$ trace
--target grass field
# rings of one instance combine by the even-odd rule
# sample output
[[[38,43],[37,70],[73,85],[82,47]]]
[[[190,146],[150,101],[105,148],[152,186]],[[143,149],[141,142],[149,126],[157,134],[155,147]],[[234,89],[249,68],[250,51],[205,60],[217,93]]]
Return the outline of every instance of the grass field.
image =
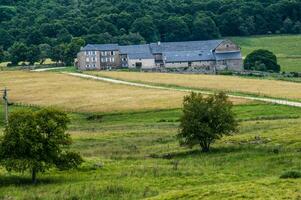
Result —
[[[213,145],[210,153],[202,153],[197,146],[191,149],[181,147],[175,137],[178,132],[179,118],[182,113],[180,108],[182,99],[186,93],[142,88],[108,83],[73,77],[55,72],[38,72],[6,71],[0,73],[0,88],[8,85],[11,102],[21,102],[22,105],[11,105],[9,111],[24,109],[39,109],[39,107],[28,107],[23,104],[32,104],[42,106],[54,105],[67,110],[71,121],[68,132],[74,141],[70,149],[80,153],[85,161],[78,169],[63,171],[52,169],[43,174],[38,174],[38,185],[31,185],[29,173],[20,174],[7,171],[0,167],[0,200],[34,199],[49,200],[66,199],[75,200],[82,199],[127,200],[142,199],[213,199],[301,199],[301,179],[281,179],[280,176],[287,172],[294,171],[301,172],[301,108],[242,101],[236,101],[233,109],[239,122],[239,133],[224,137]],[[107,76],[119,76],[126,79],[174,86],[203,88],[203,84],[214,84],[220,87],[232,84],[233,87],[242,87],[245,80],[250,82],[249,94],[254,88],[276,90],[281,98],[291,97],[299,99],[298,92],[299,84],[289,82],[268,80],[258,83],[252,79],[218,76],[134,73],[102,72]],[[0,137],[4,127],[4,117],[3,108],[0,101]],[[152,82],[155,76],[161,82]],[[286,85],[276,85],[282,83]]]
[[[278,61],[281,66],[281,70],[291,72],[289,71],[301,72],[301,34],[299,35],[290,35],[268,36],[263,36],[241,37],[236,37],[228,38],[236,42],[241,47],[244,58],[246,56],[254,50],[259,49],[266,49],[272,51],[278,57]]]
[[[146,83],[163,85],[168,86],[184,87],[189,88],[209,90],[214,90],[218,91],[221,90],[226,91],[232,93],[238,92],[247,94],[251,94],[259,96],[266,96],[278,98],[284,98],[288,99],[301,100],[301,93],[296,91],[301,91],[301,84],[299,83],[282,81],[272,80],[266,80],[245,78],[241,77],[229,76],[199,75],[183,74],[150,73],[132,72],[115,72],[103,71],[97,72],[84,72],[89,74],[110,77],[123,80]]]
[[[64,172],[53,169],[42,175],[38,175],[39,181],[36,186],[30,185],[29,174],[22,174],[9,173],[0,168],[0,199],[118,199],[219,199],[301,199],[301,179],[280,179],[281,174],[289,170],[301,171],[300,149],[301,145],[301,109],[283,106],[264,104],[253,104],[251,105],[238,105],[233,108],[240,122],[240,133],[226,137],[214,144],[212,153],[206,154],[201,153],[198,147],[188,149],[180,147],[175,137],[177,133],[178,121],[181,111],[177,109],[161,111],[157,110],[147,112],[106,114],[100,115],[89,113],[84,114],[74,113],[69,114],[72,120],[69,131],[74,141],[72,148],[80,153],[86,161],[79,169]],[[0,121],[4,117],[0,106]],[[14,106],[12,110],[21,108]]]
[[[45,72],[43,73],[14,71],[8,72],[0,72],[0,88],[7,87],[10,89],[9,95],[10,101],[16,103],[29,104],[41,106],[54,106],[65,109],[69,111],[86,112],[117,112],[142,110],[180,108],[183,96],[188,93],[182,92],[150,89],[114,84],[98,81],[84,79],[62,74]],[[245,103],[247,100],[234,99],[234,103]]]

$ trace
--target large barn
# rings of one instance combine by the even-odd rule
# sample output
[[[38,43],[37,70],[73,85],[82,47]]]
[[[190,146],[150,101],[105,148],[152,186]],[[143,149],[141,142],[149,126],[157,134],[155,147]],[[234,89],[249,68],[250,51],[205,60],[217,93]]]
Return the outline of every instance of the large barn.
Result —
[[[230,40],[209,40],[207,41],[172,42],[162,42],[139,45],[131,45],[123,46],[116,44],[89,44],[82,48],[77,57],[77,67],[82,70],[100,70],[122,68],[133,68],[145,70],[155,70],[159,69],[163,70],[174,69],[184,70],[191,69],[207,72],[215,72],[221,70],[230,70],[239,71],[243,69],[243,62],[240,48]]]

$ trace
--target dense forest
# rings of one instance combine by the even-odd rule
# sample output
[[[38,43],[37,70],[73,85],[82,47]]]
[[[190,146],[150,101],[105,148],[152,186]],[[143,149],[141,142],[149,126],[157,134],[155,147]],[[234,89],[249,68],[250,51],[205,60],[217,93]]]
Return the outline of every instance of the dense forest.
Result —
[[[57,61],[63,61],[62,49],[67,54],[72,55],[76,51],[70,47],[77,47],[85,43],[108,43],[131,44],[160,41],[178,41],[211,39],[226,36],[236,36],[266,34],[293,33],[301,33],[301,0],[255,0],[251,1],[245,0],[26,0],[0,0],[0,59],[6,58],[11,54],[26,49],[28,53],[24,53],[22,60],[34,61],[39,58],[32,57],[39,52],[41,57],[50,57]],[[20,61],[20,58],[14,58],[10,55],[10,60]]]

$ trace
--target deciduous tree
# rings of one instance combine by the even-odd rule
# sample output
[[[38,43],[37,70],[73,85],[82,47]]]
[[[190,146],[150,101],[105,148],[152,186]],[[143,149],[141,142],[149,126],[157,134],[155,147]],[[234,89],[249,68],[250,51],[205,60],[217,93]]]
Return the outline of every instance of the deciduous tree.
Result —
[[[267,50],[261,49],[254,51],[248,55],[247,56],[244,61],[244,69],[248,70],[267,71],[280,72],[280,66],[277,62],[277,57],[271,52]]]
[[[10,61],[11,61],[13,65],[18,65],[18,63],[22,61],[26,61],[27,59],[27,53],[28,49],[26,45],[23,43],[19,42],[15,42],[8,50],[10,57]]]
[[[203,152],[208,152],[210,149],[210,145],[223,136],[231,133],[237,130],[237,123],[235,119],[235,116],[232,110],[232,103],[228,100],[227,96],[223,93],[216,94],[206,97],[199,93],[192,93],[189,95],[184,97],[183,108],[183,114],[180,120],[180,130],[178,136],[181,145],[185,145],[191,147],[195,145],[200,145]]]
[[[69,119],[65,113],[52,109],[45,109],[35,112],[25,110],[14,112],[10,115],[9,122],[4,131],[4,134],[0,141],[0,164],[4,166],[9,171],[23,172],[29,170],[31,173],[33,183],[36,183],[36,177],[37,173],[42,172],[52,167],[56,167],[60,169],[68,169],[77,167],[83,160],[78,154],[68,151],[67,148],[72,142],[69,134],[65,133]]]

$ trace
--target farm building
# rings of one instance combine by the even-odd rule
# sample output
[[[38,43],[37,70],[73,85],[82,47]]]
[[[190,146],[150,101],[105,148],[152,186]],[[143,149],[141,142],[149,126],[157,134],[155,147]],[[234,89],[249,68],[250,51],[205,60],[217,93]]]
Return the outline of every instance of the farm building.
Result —
[[[243,66],[241,51],[237,45],[228,40],[210,40],[206,41],[173,42],[160,43],[162,42],[139,45],[133,45],[121,46],[117,44],[89,44],[82,48],[78,55],[77,67],[82,70],[98,70],[122,68],[133,68],[145,70],[163,69],[195,69],[207,72],[215,72],[219,70],[232,70],[237,71],[242,70],[242,64]]]

